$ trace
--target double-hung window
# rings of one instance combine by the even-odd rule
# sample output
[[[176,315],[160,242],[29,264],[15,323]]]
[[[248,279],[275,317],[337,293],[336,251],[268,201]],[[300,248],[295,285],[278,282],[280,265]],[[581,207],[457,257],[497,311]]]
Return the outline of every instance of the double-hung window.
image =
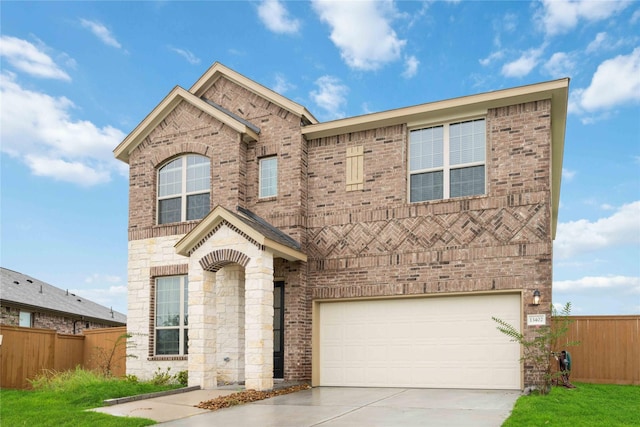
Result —
[[[161,277],[156,279],[155,314],[155,355],[188,355],[188,281],[187,276],[171,276],[169,277]]]
[[[208,214],[210,207],[210,160],[206,157],[198,155],[185,155],[169,162],[159,169],[158,176],[158,224],[162,224],[201,219]]]
[[[410,131],[409,161],[409,181],[410,202],[416,202],[485,194],[485,169],[486,131],[484,118],[468,121],[445,124]]]
[[[273,197],[277,196],[277,183],[278,173],[277,156],[265,158],[259,160],[259,197],[262,198]]]

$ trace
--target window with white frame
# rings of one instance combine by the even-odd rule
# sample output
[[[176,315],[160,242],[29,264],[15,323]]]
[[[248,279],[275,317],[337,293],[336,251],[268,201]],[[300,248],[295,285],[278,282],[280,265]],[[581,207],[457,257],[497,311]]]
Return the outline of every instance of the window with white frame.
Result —
[[[277,183],[278,173],[277,156],[265,158],[259,160],[259,197],[264,198],[277,196]]]
[[[188,355],[188,280],[187,276],[171,276],[169,277],[161,277],[156,279],[155,318],[155,355]]]
[[[162,166],[158,172],[158,224],[162,224],[201,219],[210,212],[210,160],[206,157],[198,155],[186,155],[177,158]]]
[[[486,142],[486,128],[484,119],[476,119],[467,121],[444,124],[410,131],[409,158],[409,167],[410,177],[409,182],[410,202],[416,202],[485,194],[485,164]]]
[[[21,310],[20,312],[19,310],[19,326],[24,327],[32,327],[33,325],[33,316],[31,312]]]

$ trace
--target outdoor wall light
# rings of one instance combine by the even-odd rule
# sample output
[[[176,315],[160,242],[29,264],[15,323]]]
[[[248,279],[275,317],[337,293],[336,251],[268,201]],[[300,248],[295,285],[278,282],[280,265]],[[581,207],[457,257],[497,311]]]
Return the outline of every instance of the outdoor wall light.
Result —
[[[537,288],[533,293],[533,305],[538,306],[540,303],[541,295],[539,290]]]

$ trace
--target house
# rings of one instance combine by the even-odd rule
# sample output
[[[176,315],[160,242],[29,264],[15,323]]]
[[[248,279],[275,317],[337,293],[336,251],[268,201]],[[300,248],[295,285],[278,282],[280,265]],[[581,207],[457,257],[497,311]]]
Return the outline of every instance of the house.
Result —
[[[523,389],[542,374],[520,363],[521,348],[497,331],[492,316],[511,322],[531,338],[540,323],[549,323],[552,279],[552,241],[556,232],[569,79],[558,80],[320,123],[306,108],[217,62],[188,90],[176,86],[113,151],[116,157],[130,166],[128,246],[128,326],[138,358],[128,360],[128,373],[147,378],[158,369],[188,370],[190,384],[213,389],[220,383],[243,383],[253,389],[271,389],[274,379],[307,380],[318,386],[362,386]],[[537,290],[544,303],[535,306],[531,299]]]
[[[95,303],[68,291],[56,287],[27,275],[5,268],[0,268],[1,289],[0,294],[0,324],[5,325],[52,329],[65,334],[81,334],[83,330],[89,329],[125,326],[127,321],[126,316],[110,308]]]

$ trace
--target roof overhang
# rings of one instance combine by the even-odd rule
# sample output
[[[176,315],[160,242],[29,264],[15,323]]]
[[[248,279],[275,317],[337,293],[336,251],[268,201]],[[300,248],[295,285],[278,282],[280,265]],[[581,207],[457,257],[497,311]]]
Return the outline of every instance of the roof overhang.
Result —
[[[172,111],[182,102],[186,102],[197,108],[241,134],[244,141],[257,141],[258,135],[255,130],[238,120],[182,88],[177,85],[152,111],[114,150],[115,157],[128,164],[130,154],[166,117]]]
[[[191,251],[204,239],[211,230],[218,226],[221,222],[225,221],[232,225],[260,245],[263,246],[277,256],[292,261],[307,261],[307,255],[298,250],[269,238],[249,225],[242,221],[235,215],[221,206],[217,206],[191,231],[175,244],[175,249],[178,254],[185,256],[190,256]]]
[[[559,204],[568,100],[569,78],[473,95],[387,111],[311,125],[302,128],[302,134],[309,140],[394,125],[405,124],[409,126],[427,123],[453,117],[466,117],[484,114],[490,109],[547,99],[551,99],[551,127],[552,149],[551,175],[552,187],[552,238],[555,239]]]
[[[307,122],[313,124],[318,123],[317,119],[303,106],[294,102],[289,99],[230,69],[218,62],[215,62],[196,82],[189,91],[199,98],[221,77],[224,77],[238,85],[269,100],[280,107],[293,113],[300,117]]]

